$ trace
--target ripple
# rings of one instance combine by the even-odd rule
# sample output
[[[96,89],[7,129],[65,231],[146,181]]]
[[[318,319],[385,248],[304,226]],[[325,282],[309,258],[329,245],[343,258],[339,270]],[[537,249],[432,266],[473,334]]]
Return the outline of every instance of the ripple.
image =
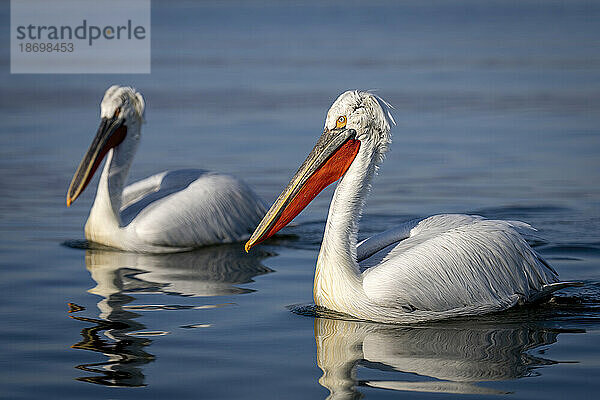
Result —
[[[143,311],[157,311],[180,310],[187,310],[210,309],[219,308],[232,305],[235,305],[235,303],[221,303],[223,304],[205,305],[200,306],[186,305],[126,305],[121,308],[128,310]]]
[[[324,318],[344,320],[357,321],[362,321],[348,314],[341,313],[319,306],[312,304],[294,304],[286,307],[292,312],[298,315],[316,318]]]
[[[475,213],[483,215],[495,216],[508,215],[512,216],[517,215],[547,214],[558,214],[572,212],[572,210],[566,207],[551,205],[537,205],[533,206],[519,205],[507,205],[509,206],[497,207],[493,207],[480,209],[473,212]]]
[[[189,324],[191,325],[186,325],[180,326],[181,328],[188,329],[207,328],[212,327],[212,324]]]
[[[417,326],[426,326],[453,323],[474,323],[478,324],[495,323],[515,323],[546,322],[550,323],[559,322],[575,322],[585,324],[600,324],[600,282],[583,282],[583,286],[564,288],[546,302],[542,303],[517,306],[501,312],[472,317],[461,317],[432,322],[401,324],[388,324],[392,325]],[[348,321],[375,322],[362,320],[347,314],[337,312],[312,304],[294,304],[287,307],[293,314],[314,318],[321,318]],[[578,333],[582,329],[576,329]]]
[[[586,244],[583,243],[579,244],[561,244],[547,245],[543,247],[544,253],[572,254],[593,254],[595,255],[600,254],[600,247],[594,244]]]
[[[170,332],[164,331],[142,331],[140,332],[132,332],[126,333],[126,335],[133,336],[138,336],[142,337],[147,336],[163,336],[169,334],[170,334]]]
[[[71,240],[67,240],[61,243],[61,245],[67,247],[75,249],[86,250],[95,250],[116,251],[120,251],[113,248],[105,246],[86,240],[76,239]]]

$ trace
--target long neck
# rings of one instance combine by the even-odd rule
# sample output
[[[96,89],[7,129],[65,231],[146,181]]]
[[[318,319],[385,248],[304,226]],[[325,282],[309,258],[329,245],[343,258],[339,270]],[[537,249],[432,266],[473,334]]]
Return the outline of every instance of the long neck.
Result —
[[[316,268],[314,286],[314,298],[316,304],[327,308],[341,311],[339,304],[344,296],[356,291],[362,292],[362,280],[356,258],[356,251],[358,226],[363,207],[370,188],[370,183],[376,171],[376,164],[372,149],[362,146],[351,166],[340,181],[335,191],[330,207],[323,240]]]
[[[116,230],[122,226],[120,215],[120,211],[122,203],[122,193],[129,171],[137,145],[136,141],[127,142],[127,139],[119,145],[108,152],[105,165],[99,181],[96,197],[86,226],[86,236],[90,235],[95,236],[101,233],[108,234],[112,230]]]

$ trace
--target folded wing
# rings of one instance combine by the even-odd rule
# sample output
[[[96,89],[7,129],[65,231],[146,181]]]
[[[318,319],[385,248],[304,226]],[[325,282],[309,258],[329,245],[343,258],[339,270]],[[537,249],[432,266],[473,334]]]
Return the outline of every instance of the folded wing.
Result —
[[[121,214],[123,221],[129,220],[128,230],[134,231],[137,237],[154,246],[183,248],[239,241],[248,237],[252,230],[264,215],[265,205],[245,183],[231,176],[198,170],[182,170],[156,175],[125,189],[124,193],[128,201]],[[145,181],[145,185],[139,184]]]
[[[489,220],[478,216],[458,215],[438,215],[419,221],[405,239],[387,246],[360,263],[361,269],[365,269],[363,276],[363,287],[368,297],[383,307],[402,307],[408,310],[445,311],[469,306],[484,307],[514,303],[515,299],[525,302],[540,298],[543,293],[553,291],[551,284],[558,281],[557,274],[527,243],[518,231],[529,226],[519,222]]]

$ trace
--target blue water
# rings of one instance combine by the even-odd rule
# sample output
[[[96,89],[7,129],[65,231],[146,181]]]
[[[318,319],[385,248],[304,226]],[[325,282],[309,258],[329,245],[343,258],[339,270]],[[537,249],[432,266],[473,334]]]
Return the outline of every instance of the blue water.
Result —
[[[600,106],[600,6],[594,2],[513,1],[391,2],[361,3],[330,1],[311,4],[155,1],[152,6],[152,73],[148,75],[9,75],[8,49],[0,53],[0,83],[0,397],[13,399],[198,398],[393,398],[459,398],[466,392],[489,398],[580,398],[595,395],[600,388]],[[313,273],[332,190],[326,190],[275,240],[246,255],[240,245],[218,246],[183,254],[152,256],[68,247],[81,242],[97,179],[68,210],[64,199],[68,184],[99,123],[98,104],[105,89],[113,83],[134,85],[146,95],[147,108],[142,142],[132,169],[132,181],[169,168],[205,168],[233,174],[247,180],[266,201],[273,201],[311,149],[321,131],[326,110],[339,93],[350,88],[373,89],[395,106],[394,143],[373,189],[361,225],[361,238],[414,217],[443,212],[462,212],[529,222],[540,231],[535,247],[558,271],[563,280],[582,280],[585,286],[560,292],[551,304],[519,309],[483,318],[412,327],[398,327],[332,319],[311,311]],[[7,1],[0,6],[3,22],[10,20]],[[0,23],[0,34],[8,44],[8,25]]]

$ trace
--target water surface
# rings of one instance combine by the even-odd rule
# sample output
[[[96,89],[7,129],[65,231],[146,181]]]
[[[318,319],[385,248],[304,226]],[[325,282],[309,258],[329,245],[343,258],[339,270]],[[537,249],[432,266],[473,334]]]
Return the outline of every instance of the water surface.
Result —
[[[48,398],[324,398],[459,397],[466,393],[492,398],[555,398],[592,396],[600,389],[596,376],[600,375],[600,112],[600,7],[594,2],[381,2],[371,5],[332,1],[317,4],[239,3],[200,4],[180,1],[152,3],[152,75],[8,75],[8,51],[0,55],[2,89],[0,93],[0,328],[2,397],[14,399]],[[332,190],[325,190],[280,237],[246,255],[240,245],[217,246],[182,254],[150,256],[62,245],[83,240],[82,228],[93,199],[97,178],[69,210],[64,204],[67,186],[99,123],[98,103],[105,89],[114,83],[135,85],[146,95],[147,109],[142,142],[132,168],[133,180],[170,168],[204,168],[234,174],[248,181],[264,199],[273,201],[311,149],[321,131],[326,110],[339,93],[350,88],[374,89],[395,106],[394,142],[373,188],[361,225],[361,238],[412,218],[442,212],[463,212],[524,221],[539,229],[536,249],[556,268],[564,280],[582,280],[585,286],[560,292],[555,302],[478,319],[399,327],[335,319],[318,313],[290,311],[312,302],[312,278]],[[8,4],[1,5],[0,12],[8,22]],[[8,38],[7,23],[0,30]]]

